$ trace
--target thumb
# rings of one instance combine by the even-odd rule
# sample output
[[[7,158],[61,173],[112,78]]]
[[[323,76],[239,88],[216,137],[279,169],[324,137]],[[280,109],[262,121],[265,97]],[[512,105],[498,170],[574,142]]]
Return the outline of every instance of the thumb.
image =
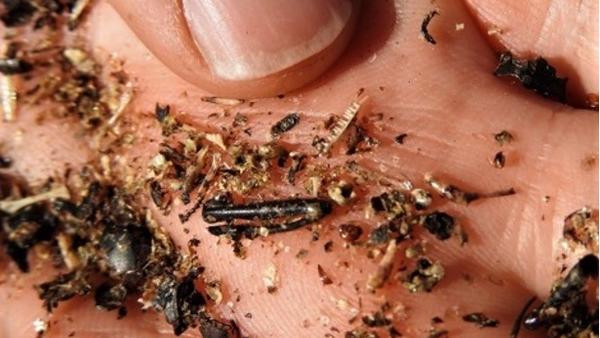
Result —
[[[242,1],[236,0],[184,0],[177,2],[166,0],[149,0],[140,7],[138,2],[113,0],[112,4],[150,51],[178,75],[188,81],[216,94],[242,96],[265,96],[278,94],[298,88],[313,80],[327,69],[341,54],[349,41],[356,15],[356,0],[305,0],[301,1],[279,0]]]

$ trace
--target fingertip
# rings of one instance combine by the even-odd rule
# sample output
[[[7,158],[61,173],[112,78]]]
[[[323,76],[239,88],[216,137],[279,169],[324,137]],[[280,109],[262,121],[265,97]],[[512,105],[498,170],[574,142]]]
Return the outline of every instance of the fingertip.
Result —
[[[279,0],[262,1],[258,3],[240,3],[236,1],[207,1],[185,0],[181,3],[158,0],[150,0],[142,8],[132,2],[110,0],[112,5],[151,52],[176,74],[187,81],[213,94],[240,97],[260,97],[277,95],[296,89],[310,82],[327,70],[344,51],[350,40],[356,20],[359,0],[306,1],[292,6]]]

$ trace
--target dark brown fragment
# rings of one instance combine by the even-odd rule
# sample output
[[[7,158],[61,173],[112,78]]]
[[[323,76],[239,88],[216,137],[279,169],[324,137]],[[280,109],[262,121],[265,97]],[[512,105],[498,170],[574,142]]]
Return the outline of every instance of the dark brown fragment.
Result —
[[[509,132],[505,130],[502,130],[502,131],[494,135],[494,138],[499,145],[501,146],[511,143],[514,139],[513,135]]]
[[[395,142],[399,144],[404,144],[404,142],[408,134],[404,133],[402,133],[395,137]]]
[[[361,236],[363,232],[362,228],[358,226],[351,224],[343,224],[338,227],[338,232],[341,238],[348,242],[353,243],[358,240]]]
[[[588,207],[585,207],[572,213],[564,219],[563,235],[572,250],[578,247],[583,247],[593,252],[598,252],[598,229],[597,212]]]
[[[306,157],[306,155],[299,153],[294,152],[290,154],[290,156],[292,162],[288,171],[287,175],[287,179],[288,183],[293,184],[295,183],[295,179],[297,174],[303,169],[304,169],[304,165]]]
[[[359,125],[353,124],[351,130],[353,131],[348,138],[346,155],[349,155],[366,152],[373,150],[379,143],[376,139],[368,135],[366,130]]]
[[[380,327],[387,326],[391,324],[391,320],[387,318],[386,317],[382,312],[378,311],[377,312],[362,317],[362,320],[365,325],[369,327]]]
[[[331,279],[324,270],[320,264],[317,265],[317,266],[319,278],[322,284],[325,285],[329,285],[333,283],[333,282]]]
[[[488,318],[485,314],[479,312],[475,312],[463,316],[462,318],[464,321],[477,324],[480,328],[492,327],[496,327],[499,325],[499,321],[495,319]]]
[[[163,198],[165,194],[159,182],[155,180],[150,181],[150,193],[152,200],[157,207],[162,209],[163,207]]]
[[[333,249],[333,241],[330,240],[328,241],[324,244],[324,251],[328,253],[332,251]]]
[[[427,42],[428,42],[435,45],[436,44],[436,40],[431,35],[428,30],[428,26],[433,18],[434,17],[440,13],[436,10],[431,10],[426,16],[423,20],[421,26],[421,31],[420,29],[421,34]]]

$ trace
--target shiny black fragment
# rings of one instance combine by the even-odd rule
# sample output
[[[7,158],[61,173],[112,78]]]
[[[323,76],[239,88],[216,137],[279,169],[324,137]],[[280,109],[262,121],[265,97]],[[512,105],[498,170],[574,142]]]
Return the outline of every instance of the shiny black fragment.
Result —
[[[126,274],[138,274],[146,263],[151,250],[151,245],[152,237],[147,228],[136,224],[110,224],[105,230],[100,242],[103,255],[105,255],[108,264],[113,272],[121,275]],[[140,276],[130,276],[136,278]]]
[[[210,226],[208,228],[209,233],[216,236],[227,235],[231,236],[235,240],[243,238],[253,239],[261,235],[261,229],[264,229],[265,233],[269,234],[273,234],[292,231],[314,222],[312,219],[301,218],[297,220],[279,223],[267,224],[261,227],[254,224],[230,224],[230,223],[222,225]]]
[[[0,15],[0,19],[6,27],[14,27],[23,25],[28,23],[31,19],[33,15],[36,11],[36,7],[33,5],[31,0],[3,0],[2,2],[6,11]]]
[[[0,60],[0,73],[6,75],[10,75],[21,74],[29,72],[33,69],[33,65],[30,63],[24,60],[16,58],[4,58]]]
[[[452,235],[454,231],[455,225],[455,221],[451,216],[446,213],[437,211],[427,215],[424,222],[424,226],[431,234],[435,235],[437,239],[441,240],[445,240],[449,239]]]
[[[255,220],[269,220],[280,217],[299,216],[303,216],[313,221],[321,218],[331,212],[332,207],[330,202],[326,200],[309,198],[306,199],[298,198],[296,199],[288,199],[267,201],[244,204],[234,204],[229,201],[215,200],[207,201],[204,206],[202,212],[203,219],[209,223],[213,223],[221,221],[231,221],[236,219]]]
[[[528,300],[516,318],[511,329],[510,336],[510,338],[517,338],[520,331],[521,325],[526,314],[530,306],[536,301],[537,297],[534,296]]]
[[[296,112],[289,114],[279,121],[272,126],[271,130],[271,134],[273,137],[277,137],[293,128],[299,123],[300,119],[300,115]]]
[[[429,12],[422,22],[420,31],[425,40],[430,43],[435,45],[436,44],[436,40],[431,35],[428,30],[428,24],[429,26],[431,20],[437,15],[440,13],[436,10],[432,10],[434,11]]]
[[[154,303],[156,308],[163,312],[168,323],[172,325],[174,330],[174,335],[180,335],[191,325],[199,321],[203,308],[206,303],[204,298],[196,289],[194,283],[195,276],[191,274],[179,280],[174,276],[170,276],[163,281],[159,287]]]
[[[522,83],[524,87],[533,91],[545,97],[564,103],[566,102],[566,85],[567,79],[557,77],[555,68],[550,65],[544,58],[539,57],[534,60],[527,60],[515,58],[509,51],[500,55],[499,62],[494,74],[500,77],[512,77],[517,79]]]
[[[539,306],[535,308],[525,316],[522,322],[524,327],[529,330],[546,329],[547,336],[551,338],[584,336],[598,332],[598,308],[593,310],[589,308],[586,298],[587,291],[586,284],[590,278],[598,279],[598,257],[592,254],[588,254],[579,260],[571,269],[566,276],[554,285],[548,298]]]
[[[161,106],[161,105],[157,103],[155,107],[155,115],[156,119],[160,122],[164,122],[166,118],[170,115],[170,107],[169,105]]]
[[[12,164],[12,159],[9,157],[0,155],[0,169],[2,169],[9,168]]]

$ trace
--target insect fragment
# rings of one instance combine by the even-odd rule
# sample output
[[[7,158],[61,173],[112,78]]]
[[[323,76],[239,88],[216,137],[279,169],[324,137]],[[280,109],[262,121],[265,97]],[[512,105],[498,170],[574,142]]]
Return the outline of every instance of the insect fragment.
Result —
[[[423,21],[421,25],[421,34],[426,41],[430,43],[435,45],[436,44],[436,40],[431,35],[428,30],[428,26],[433,18],[440,13],[436,10],[431,10],[426,16]]]
[[[513,77],[520,81],[524,87],[533,91],[545,97],[561,102],[566,102],[566,85],[567,79],[557,77],[555,68],[550,65],[544,58],[540,57],[533,60],[527,60],[515,58],[509,51],[500,55],[499,62],[494,74],[499,77]]]
[[[590,336],[598,329],[598,309],[591,311],[586,300],[586,285],[589,279],[598,279],[598,257],[592,254],[588,254],[579,260],[571,269],[564,278],[560,279],[553,287],[549,296],[543,303],[528,313],[518,325],[522,324],[528,330],[546,329],[548,337],[552,338],[565,337],[581,337]],[[516,322],[513,332],[515,338],[519,331]]]
[[[292,113],[287,115],[272,126],[271,131],[271,135],[275,138],[288,131],[295,127],[300,121],[300,115],[297,113]]]

